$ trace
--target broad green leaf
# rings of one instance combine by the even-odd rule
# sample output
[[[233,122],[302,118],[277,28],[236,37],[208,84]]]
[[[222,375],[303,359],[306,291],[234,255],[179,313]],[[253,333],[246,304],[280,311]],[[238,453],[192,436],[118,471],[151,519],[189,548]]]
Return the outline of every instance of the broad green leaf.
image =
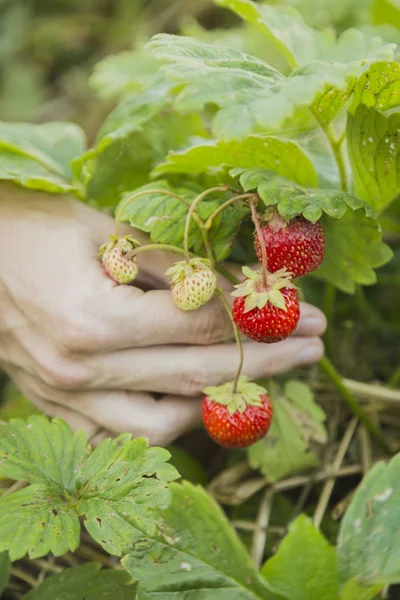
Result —
[[[8,550],[12,559],[20,558],[27,553],[32,557],[39,557],[51,552],[57,556],[76,549],[79,543],[80,531],[80,517],[84,517],[86,526],[94,538],[115,554],[120,554],[127,541],[131,541],[154,529],[151,513],[154,508],[165,507],[169,501],[168,482],[179,477],[174,467],[166,462],[170,455],[165,449],[148,447],[148,441],[142,438],[132,440],[129,434],[122,435],[113,440],[105,440],[90,455],[85,434],[81,430],[74,434],[65,423],[57,419],[50,422],[43,417],[33,416],[26,423],[15,419],[9,424],[0,425],[0,473],[33,484],[0,499],[0,551]]]
[[[75,551],[79,544],[80,534],[80,525],[78,517],[68,498],[61,496],[60,489],[52,485],[34,484],[0,499],[0,551],[7,550],[12,561],[22,558],[27,552],[31,558],[41,557],[51,552],[56,556],[60,556],[70,551]]]
[[[399,106],[400,102],[400,65],[396,62],[379,62],[372,65],[360,78],[355,86],[350,111],[353,115],[359,104],[382,111]]]
[[[280,215],[289,221],[300,214],[312,222],[319,220],[324,213],[335,219],[341,219],[349,207],[353,210],[363,207],[368,208],[364,201],[339,190],[333,189],[325,189],[307,188],[297,185],[262,168],[253,168],[251,169],[234,169],[230,171],[231,177],[238,177],[241,185],[245,191],[256,190],[266,206],[276,206]]]
[[[11,563],[8,552],[2,552],[0,555],[0,597],[8,582],[10,576],[11,568]]]
[[[183,247],[184,232],[188,208],[178,199],[162,193],[153,194],[149,193],[138,197],[126,205],[120,217],[121,221],[127,221],[133,226],[149,233],[152,241],[176,246]],[[208,233],[211,246],[217,260],[221,261],[229,255],[231,244],[241,222],[248,212],[248,207],[238,208],[230,206],[217,217]],[[192,185],[187,187],[183,184],[179,187],[173,187],[166,181],[160,180],[131,192],[125,194],[117,210],[117,214],[123,208],[130,196],[144,190],[165,190],[179,195],[190,205],[195,198],[202,190]],[[204,223],[226,198],[226,194],[219,197],[214,194],[210,196],[198,205],[197,212]],[[192,218],[189,234],[189,247],[194,249],[197,254],[204,254],[201,231],[193,218]]]
[[[162,63],[149,53],[144,50],[137,51],[124,51],[114,55],[107,56],[96,64],[89,81],[91,85],[96,91],[100,98],[107,98],[115,96],[121,96],[129,92],[138,91],[149,85],[152,81],[154,75],[160,67]]]
[[[319,464],[319,460],[315,450],[316,446],[326,443],[326,431],[323,425],[325,415],[321,408],[315,403],[310,389],[304,384],[298,381],[289,381],[285,387],[284,394],[278,392],[274,400],[274,416],[271,427],[266,437],[249,448],[248,453],[250,464],[254,469],[260,469],[270,482],[275,481],[295,472],[309,469]]]
[[[400,29],[400,4],[399,0],[373,0],[373,19],[375,23],[387,23],[392,25]]]
[[[271,39],[285,57],[289,65],[293,69],[300,64],[306,64],[318,58],[318,51],[323,43],[323,34],[307,26],[297,11],[293,7],[260,5],[248,0],[216,0],[216,4],[230,9],[243,19],[260,29],[267,37]]]
[[[400,454],[398,454],[387,464],[381,462],[377,463],[364,479],[357,491],[341,523],[337,551],[341,582],[345,583],[349,580],[355,578],[361,585],[366,586],[396,584],[400,583],[400,539],[398,529],[398,524],[400,517]]]
[[[12,419],[9,424],[0,424],[0,474],[12,479],[38,484],[49,484],[57,488],[71,492],[75,491],[74,482],[77,470],[87,456],[87,444],[86,435],[79,429],[75,434],[63,420],[55,419],[50,423],[45,417],[33,415],[26,421],[19,419]]]
[[[349,113],[347,128],[348,149],[354,177],[354,184],[357,195],[368,202],[377,214],[381,213],[396,196],[400,190],[400,168],[399,164],[400,148],[399,130],[400,126],[400,114],[394,114],[387,117],[372,108],[360,105],[355,112],[354,116]]]
[[[88,563],[62,572],[48,577],[45,580],[23,597],[23,600],[100,600],[134,600],[136,585],[132,585],[132,581],[128,573],[121,570],[101,569],[100,563]]]
[[[348,210],[339,221],[323,217],[322,222],[325,234],[325,258],[320,268],[315,272],[316,276],[321,277],[346,293],[354,293],[357,283],[361,285],[373,285],[376,281],[375,269],[387,263],[392,258],[393,254],[389,246],[382,242],[382,233],[377,221],[366,213],[364,209],[354,210]]]
[[[166,462],[171,457],[167,450],[160,448],[150,448],[147,440],[143,438],[131,439],[130,434],[123,434],[113,440],[106,440],[95,449],[82,466],[77,475],[77,484],[79,484],[79,503],[76,510],[86,517],[84,523],[91,536],[112,554],[121,554],[126,543],[142,536],[144,531],[151,533],[154,529],[152,513],[154,508],[165,508],[169,503],[170,498],[168,483],[180,477],[175,468]]]
[[[78,126],[71,123],[51,123],[36,125],[24,123],[8,123],[0,122],[0,179],[12,180],[25,187],[55,193],[73,192],[79,195],[82,191],[71,170],[70,161],[82,154],[85,149],[85,137],[83,132]]]
[[[261,573],[266,579],[273,592],[288,600],[339,600],[339,580],[335,548],[329,544],[322,534],[314,527],[311,520],[303,514],[290,525],[288,533],[281,544],[276,555],[269,559],[263,567]]]
[[[234,167],[247,168],[262,167],[305,186],[315,186],[317,182],[317,175],[309,157],[296,142],[272,136],[254,135],[240,141],[212,141],[195,145],[183,151],[171,153],[166,161],[155,169],[154,174],[178,173],[198,174],[208,172],[222,171],[227,167]]]
[[[202,488],[185,482],[171,485],[172,501],[168,509],[158,514],[157,531],[154,536],[141,539],[134,543],[122,561],[123,565],[131,575],[139,580],[138,590],[141,600],[182,600],[190,595],[193,600],[239,600],[252,600],[272,598],[265,583],[259,575],[250,557],[219,506]]]
[[[345,585],[342,591],[341,600],[371,600],[375,599],[380,591],[382,590],[383,586],[379,584],[371,586],[361,586],[356,579],[350,579]]]

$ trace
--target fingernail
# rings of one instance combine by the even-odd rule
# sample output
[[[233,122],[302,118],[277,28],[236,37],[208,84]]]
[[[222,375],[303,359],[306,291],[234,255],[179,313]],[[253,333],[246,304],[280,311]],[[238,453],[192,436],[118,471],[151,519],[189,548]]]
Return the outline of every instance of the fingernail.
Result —
[[[297,364],[313,363],[318,361],[321,359],[323,352],[321,344],[309,344],[304,347],[299,353],[297,357]]]

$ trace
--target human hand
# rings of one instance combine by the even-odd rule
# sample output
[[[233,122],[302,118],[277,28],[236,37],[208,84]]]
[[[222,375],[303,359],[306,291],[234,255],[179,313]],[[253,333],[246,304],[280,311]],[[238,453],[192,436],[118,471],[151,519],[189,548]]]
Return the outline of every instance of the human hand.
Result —
[[[232,329],[221,302],[216,298],[198,311],[182,312],[174,305],[163,274],[176,257],[165,253],[149,252],[139,256],[140,275],[136,286],[117,286],[105,276],[98,255],[98,248],[114,230],[113,219],[75,200],[22,190],[6,183],[0,186],[0,365],[10,376],[25,395],[47,414],[62,418],[74,428],[83,427],[90,435],[100,427],[111,433],[130,432],[135,436],[147,436],[153,444],[166,445],[200,421],[200,396],[204,387],[234,378],[238,361],[237,346],[225,341],[232,338]],[[302,303],[300,323],[293,337],[273,346],[244,342],[244,373],[252,378],[261,378],[320,360],[324,349],[319,338],[325,328],[325,319],[319,309]],[[153,392],[162,396],[158,399],[152,397]]]

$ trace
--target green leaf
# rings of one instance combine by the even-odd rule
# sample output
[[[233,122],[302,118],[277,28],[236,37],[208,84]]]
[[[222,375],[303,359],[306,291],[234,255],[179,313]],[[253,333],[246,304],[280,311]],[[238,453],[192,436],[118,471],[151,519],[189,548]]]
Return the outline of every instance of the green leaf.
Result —
[[[348,210],[339,221],[323,217],[322,222],[325,234],[325,257],[321,266],[314,274],[331,283],[344,292],[349,293],[354,293],[357,283],[361,285],[373,285],[377,279],[374,270],[390,261],[393,256],[391,249],[382,240],[382,233],[378,222],[362,209],[358,210]]]
[[[335,600],[339,600],[339,580],[335,549],[313,525],[311,520],[303,514],[290,525],[288,533],[281,544],[276,555],[266,562],[262,569],[261,573],[266,579],[273,592],[288,600]]]
[[[23,597],[23,600],[100,600],[133,600],[135,592],[136,585],[132,585],[132,581],[128,573],[120,570],[102,569],[100,564],[96,563],[88,563],[49,577]]]
[[[400,5],[399,0],[374,0],[373,5],[372,13],[374,22],[378,24],[383,23],[387,23],[392,25],[400,29]]]
[[[325,414],[315,402],[311,391],[308,386],[298,381],[289,381],[285,387],[284,394],[278,393],[274,398],[274,416],[271,427],[266,437],[249,448],[248,453],[250,464],[254,469],[260,469],[270,482],[275,481],[295,472],[309,469],[319,464],[319,460],[315,450],[317,446],[326,443],[326,431],[323,425]]]
[[[8,123],[0,122],[0,179],[12,180],[25,187],[55,193],[73,192],[79,195],[81,191],[79,184],[75,181],[70,165],[71,160],[83,153],[85,146],[85,137],[83,132],[78,126],[71,123],[51,123],[36,125],[24,123]]]
[[[10,576],[11,570],[11,563],[8,552],[2,552],[0,555],[0,598],[8,582]]]
[[[131,439],[130,434],[123,434],[113,440],[106,440],[97,447],[82,466],[77,476],[80,491],[77,511],[86,517],[84,524],[90,535],[112,554],[121,554],[127,543],[142,536],[144,532],[150,533],[154,531],[153,508],[165,508],[171,501],[167,483],[180,477],[174,467],[166,462],[171,457],[167,450],[160,448],[150,448],[147,440],[143,438]]]
[[[74,482],[76,471],[86,458],[87,454],[87,443],[86,436],[83,431],[72,432],[68,425],[59,419],[55,419],[50,423],[45,417],[33,415],[26,421],[19,419],[12,419],[9,424],[0,423],[0,474],[12,479],[38,484],[49,484],[60,489],[71,492],[75,490]]]
[[[387,464],[381,462],[377,463],[367,475],[359,487],[341,523],[337,549],[341,582],[345,583],[355,577],[360,585],[365,586],[396,584],[400,583],[400,539],[398,533],[398,524],[400,517],[400,454],[398,454]]]
[[[90,455],[85,434],[81,430],[74,434],[65,423],[57,419],[50,422],[43,417],[31,416],[27,423],[15,419],[9,424],[0,424],[0,474],[33,484],[0,499],[0,552],[8,549],[12,560],[22,558],[27,552],[32,558],[42,556],[51,551],[56,556],[75,550],[79,543],[80,531],[79,517],[85,517],[85,525],[95,539],[113,553],[120,554],[127,540],[131,541],[154,528],[151,512],[156,507],[165,507],[169,501],[168,482],[178,477],[176,470],[166,462],[170,455],[164,448],[148,448],[148,441],[142,438],[132,440],[129,434],[122,435],[113,440],[105,440]]]
[[[171,455],[170,462],[177,470],[182,478],[192,483],[206,486],[209,480],[209,477],[203,465],[188,451],[174,444],[167,447],[167,449]]]
[[[400,65],[396,62],[386,62],[374,63],[359,79],[354,89],[350,112],[354,114],[359,104],[382,111],[399,106],[400,102]]]
[[[396,114],[386,117],[374,109],[360,105],[353,116],[348,116],[347,135],[349,152],[354,178],[354,183],[357,195],[367,201],[377,213],[382,212],[400,191],[400,170],[399,165],[400,143],[399,131],[400,123],[400,115]]]
[[[136,92],[146,87],[151,83],[154,76],[160,67],[162,63],[149,53],[142,49],[138,51],[124,51],[114,55],[107,56],[102,60],[96,64],[89,81],[91,85],[96,91],[99,97],[104,99],[116,96],[121,96],[129,92]]]
[[[314,186],[317,182],[317,175],[310,159],[297,143],[293,141],[272,136],[254,135],[240,141],[213,141],[195,145],[183,151],[171,153],[168,157],[168,161],[155,168],[154,174],[178,173],[198,174],[208,172],[223,172],[226,167],[235,167],[246,168],[261,167],[305,186]]]
[[[276,206],[280,215],[285,219],[290,220],[301,214],[310,221],[317,222],[325,212],[330,218],[341,219],[349,207],[353,210],[363,207],[368,208],[364,201],[339,190],[333,189],[325,189],[307,188],[297,185],[283,177],[277,176],[264,168],[253,168],[251,169],[234,169],[229,172],[232,177],[238,177],[241,185],[245,191],[256,190],[266,206]]]
[[[318,58],[318,50],[322,42],[323,34],[307,26],[297,11],[293,7],[277,6],[271,6],[256,4],[250,0],[216,0],[217,4],[233,11],[244,20],[259,28],[278,48],[286,59],[290,67],[294,69],[299,64],[306,64]]]
[[[201,600],[244,600],[268,599],[272,597],[249,556],[218,504],[200,487],[184,482],[171,485],[172,501],[168,509],[159,513],[156,534],[151,538],[147,537],[136,542],[128,553],[122,560],[123,565],[131,575],[139,580],[138,592],[142,600],[182,600],[190,595],[193,599]]]
[[[133,226],[149,233],[153,242],[173,245],[183,247],[184,231],[188,209],[180,200],[163,193],[152,194],[148,193],[138,197],[127,205],[120,216],[121,221],[127,221]],[[208,233],[211,247],[218,261],[225,259],[229,254],[231,244],[242,220],[248,212],[248,208],[237,208],[229,205],[214,221]],[[161,180],[146,185],[134,191],[125,194],[117,210],[118,214],[129,197],[141,191],[150,190],[165,190],[179,195],[190,205],[196,197],[202,190],[192,185],[187,187],[183,184],[179,187],[173,187],[166,181]],[[219,200],[214,193],[199,204],[197,211],[204,223],[224,200],[226,195],[222,195]],[[192,219],[189,234],[189,247],[199,254],[204,254],[202,247],[202,238],[200,230],[194,219]]]
[[[28,553],[31,558],[41,557],[51,552],[56,556],[60,556],[70,551],[75,551],[79,544],[80,534],[80,525],[78,516],[70,504],[67,498],[62,497],[60,490],[51,484],[34,484],[0,499],[0,551],[8,550],[11,560],[18,560]]]
[[[183,84],[177,90],[175,105],[180,112],[201,111],[210,104],[217,104],[219,110],[213,120],[212,129],[214,134],[225,139],[236,139],[246,137],[259,126],[266,130],[282,128],[296,113],[299,107],[310,107],[319,120],[328,123],[333,119],[348,99],[357,79],[369,63],[393,57],[392,46],[383,46],[381,40],[369,40],[358,31],[353,30],[343,33],[337,42],[333,39],[329,42],[324,61],[320,51],[313,62],[297,69],[286,79],[267,64],[259,59],[233,49],[205,43],[189,37],[166,35],[156,35],[149,45],[158,57],[171,63],[164,68],[171,80]],[[254,10],[282,10],[277,8],[254,5]]]
[[[382,590],[383,586],[381,584],[366,587],[359,584],[356,579],[350,579],[345,585],[342,591],[341,600],[372,600],[376,598],[378,593]]]

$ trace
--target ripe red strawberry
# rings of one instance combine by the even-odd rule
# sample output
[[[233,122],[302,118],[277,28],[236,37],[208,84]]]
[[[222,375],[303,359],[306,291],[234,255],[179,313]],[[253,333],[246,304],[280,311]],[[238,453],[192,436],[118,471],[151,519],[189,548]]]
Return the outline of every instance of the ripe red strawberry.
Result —
[[[285,267],[296,278],[302,276],[317,269],[323,261],[325,244],[324,231],[320,222],[313,223],[302,217],[297,217],[288,223],[276,213],[261,229],[267,253],[267,269],[273,273]],[[255,234],[255,247],[258,258],[261,263],[262,257],[259,237]]]
[[[99,251],[102,256],[102,262],[105,274],[118,284],[129,284],[136,278],[138,271],[137,261],[135,257],[130,257],[128,254],[140,244],[130,236],[119,238],[115,236],[110,236],[110,242],[102,246]]]
[[[233,381],[216,387],[209,387],[204,390],[205,396],[202,403],[202,418],[206,429],[211,438],[222,446],[229,448],[245,448],[253,444],[265,436],[271,424],[273,413],[272,404],[264,388],[248,381],[246,377],[241,377],[238,383],[237,392],[233,391]]]
[[[267,284],[266,288],[261,273],[253,271],[247,267],[243,267],[243,272],[248,278],[241,284],[234,287],[238,288],[232,294],[235,298],[232,310],[233,319],[240,332],[256,342],[271,343],[282,341],[290,336],[296,328],[300,315],[299,303],[297,290],[291,282],[291,278],[284,269],[272,274],[268,272],[266,276]]]
[[[172,295],[176,305],[181,309],[186,311],[198,309],[209,301],[214,294],[217,283],[216,275],[209,260],[198,258],[193,258],[188,261],[181,261],[174,264],[165,274],[171,277],[171,283]]]

